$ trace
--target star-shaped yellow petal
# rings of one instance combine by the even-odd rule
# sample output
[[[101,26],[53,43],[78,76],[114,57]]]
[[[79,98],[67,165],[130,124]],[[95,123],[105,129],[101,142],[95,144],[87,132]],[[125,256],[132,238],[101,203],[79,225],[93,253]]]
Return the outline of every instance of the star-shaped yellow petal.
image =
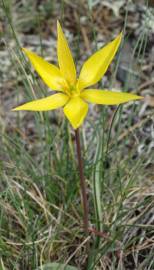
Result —
[[[122,37],[122,33],[120,33],[113,41],[109,43],[101,49],[96,52],[84,63],[79,76],[78,85],[79,89],[87,88],[89,86],[96,84],[102,77],[105,73],[108,67],[116,53],[118,49],[121,42]]]
[[[88,89],[86,90],[85,90],[81,93],[81,97],[86,101],[91,103],[109,105],[115,105],[124,103],[129,101],[143,99],[140,96],[128,93],[120,92],[115,92],[106,90]]]
[[[42,58],[36,54],[24,48],[23,49],[23,50],[31,62],[35,69],[46,84],[47,86],[53,90],[63,91],[62,90],[66,84],[65,80],[62,75],[59,69],[59,68],[54,65],[49,63]]]
[[[77,129],[83,122],[85,117],[86,117],[88,110],[88,104],[85,102],[79,97],[75,97],[71,99],[70,100],[65,106],[64,109],[64,113],[70,122],[74,129]]]
[[[63,106],[68,102],[69,98],[67,95],[61,93],[57,93],[45,98],[40,99],[33,101],[27,103],[17,107],[12,110],[15,111],[24,110],[31,111],[44,111],[53,110],[59,108]]]
[[[70,50],[66,39],[64,35],[61,27],[59,22],[57,22],[58,42],[57,40],[57,51],[58,59],[60,70],[63,76],[71,86],[75,84],[76,80],[76,70],[73,58]]]

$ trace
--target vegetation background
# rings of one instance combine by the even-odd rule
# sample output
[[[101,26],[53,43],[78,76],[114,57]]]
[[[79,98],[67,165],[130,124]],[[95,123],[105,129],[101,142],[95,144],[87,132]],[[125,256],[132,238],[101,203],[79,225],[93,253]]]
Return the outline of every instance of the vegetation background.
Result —
[[[63,0],[59,1],[51,0],[1,0],[0,7],[0,155],[0,270],[68,269],[86,269],[85,265],[88,261],[88,269],[121,270],[154,270],[154,202],[153,198],[154,192],[153,182],[154,178],[154,126],[153,122],[154,92],[154,1],[95,0]],[[102,232],[99,237],[92,229],[87,240],[84,235],[82,224],[82,210],[80,202],[80,190],[74,145],[74,133],[61,111],[45,113],[11,112],[12,108],[26,101],[47,95],[49,91],[35,73],[20,49],[23,46],[41,55],[48,61],[57,62],[56,49],[56,22],[59,18],[67,37],[79,70],[84,60],[93,52],[112,39],[124,28],[125,37],[119,53],[100,83],[100,87],[136,93],[145,97],[143,102],[133,102],[118,107],[114,106],[110,107],[91,105],[88,116],[81,130],[85,173],[88,189],[90,208],[90,227]],[[86,241],[90,241],[91,250],[89,260],[86,255]],[[52,263],[63,263],[62,267]],[[68,264],[75,268],[67,268]]]

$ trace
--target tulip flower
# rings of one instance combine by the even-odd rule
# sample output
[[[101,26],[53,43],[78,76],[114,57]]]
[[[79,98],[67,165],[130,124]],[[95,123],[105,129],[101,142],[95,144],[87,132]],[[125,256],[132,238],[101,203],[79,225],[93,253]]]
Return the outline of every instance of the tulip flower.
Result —
[[[101,49],[94,53],[82,66],[78,79],[77,80],[76,70],[73,58],[66,39],[59,22],[57,24],[58,41],[57,44],[57,51],[59,67],[49,63],[36,54],[24,48],[22,49],[31,62],[33,66],[47,86],[52,90],[57,92],[47,97],[26,103],[13,109],[15,111],[23,110],[32,111],[45,111],[57,109],[62,107],[65,115],[75,130],[80,126],[81,126],[88,112],[88,102],[92,103],[106,105],[114,105],[124,103],[129,101],[141,99],[142,97],[133,94],[120,92],[115,92],[102,89],[88,88],[89,87],[96,84],[100,80],[107,70],[107,69],[118,49],[122,38],[122,32],[116,38]]]
[[[82,198],[84,213],[83,220],[85,232],[88,235],[88,204],[86,186],[83,170],[83,163],[81,155],[81,150],[79,133],[78,129],[82,124],[88,112],[88,103],[107,105],[115,105],[124,103],[129,101],[142,99],[142,97],[133,94],[120,92],[115,92],[103,89],[88,88],[94,85],[100,80],[107,70],[120,45],[122,37],[122,32],[116,38],[101,49],[96,52],[87,60],[85,62],[82,67],[78,79],[77,77],[76,70],[73,58],[66,39],[59,22],[57,24],[58,41],[57,44],[57,51],[59,67],[49,63],[35,53],[23,48],[24,52],[31,62],[34,68],[48,87],[52,90],[57,92],[47,97],[26,103],[13,109],[15,111],[23,110],[32,111],[45,111],[57,109],[62,107],[65,115],[71,124],[75,131],[75,138],[77,149],[77,154],[79,169]]]

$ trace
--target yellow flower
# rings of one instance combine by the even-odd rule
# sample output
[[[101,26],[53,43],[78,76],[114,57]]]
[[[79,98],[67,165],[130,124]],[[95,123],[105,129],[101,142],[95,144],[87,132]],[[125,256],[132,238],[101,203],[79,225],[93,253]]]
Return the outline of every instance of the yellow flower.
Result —
[[[39,56],[23,47],[23,50],[40,76],[49,88],[58,92],[50,96],[27,103],[13,109],[15,111],[21,110],[36,111],[44,111],[56,109],[64,106],[63,110],[74,129],[77,129],[82,123],[88,112],[88,102],[107,105],[112,105],[124,103],[133,100],[141,99],[142,97],[128,93],[116,92],[91,88],[85,89],[88,87],[97,83],[102,78],[118,49],[122,38],[122,32],[112,41],[92,55],[83,65],[78,80],[76,74],[76,70],[73,58],[66,39],[59,22],[58,21],[57,26],[58,37],[57,50],[59,68],[54,65],[47,62]]]

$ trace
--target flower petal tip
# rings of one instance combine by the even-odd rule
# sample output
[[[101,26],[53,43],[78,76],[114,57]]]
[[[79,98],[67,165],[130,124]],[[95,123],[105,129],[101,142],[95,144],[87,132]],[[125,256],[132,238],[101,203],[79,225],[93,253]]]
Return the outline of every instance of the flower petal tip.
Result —
[[[60,23],[58,19],[57,21],[57,31],[62,31],[62,28]]]
[[[27,49],[23,47],[21,49],[28,57],[30,54],[32,52]]]
[[[26,48],[22,47],[21,50],[26,53],[28,50]]]
[[[119,40],[120,44],[123,37],[123,30],[117,35],[116,40]]]
[[[135,95],[134,96],[134,101],[136,99],[137,100],[141,100],[145,98],[143,96]]]
[[[11,109],[11,111],[18,111],[19,110],[17,106],[16,108]]]

